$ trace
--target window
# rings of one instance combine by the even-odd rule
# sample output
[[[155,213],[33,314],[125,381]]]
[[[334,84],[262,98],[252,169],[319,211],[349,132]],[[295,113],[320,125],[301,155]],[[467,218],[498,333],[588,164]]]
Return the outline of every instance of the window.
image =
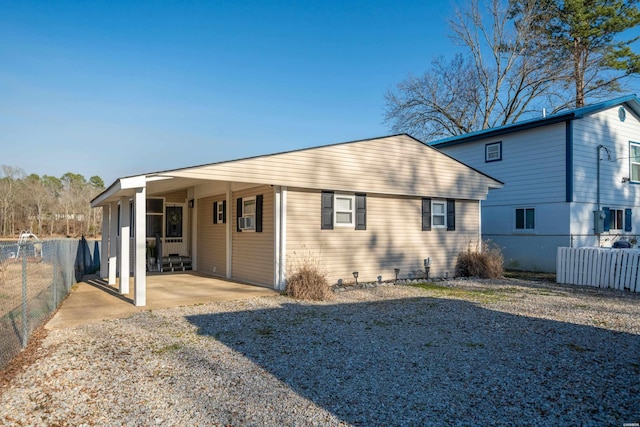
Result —
[[[179,238],[183,237],[182,235],[183,217],[183,210],[182,206],[167,206],[166,209],[166,238]]]
[[[354,196],[336,195],[335,198],[335,209],[334,213],[335,217],[334,219],[337,226],[354,226]]]
[[[447,231],[455,231],[455,206],[456,204],[455,199],[439,200],[433,200],[429,198],[422,198],[422,231],[429,231],[433,228],[446,228]]]
[[[221,224],[226,223],[226,201],[223,201],[219,202],[214,202],[213,205],[213,223],[216,224]]]
[[[163,211],[164,203],[163,199],[146,199],[146,237],[151,238],[156,237],[156,234],[162,237],[163,236],[163,232],[162,228],[163,224]]]
[[[366,194],[362,194],[358,193],[354,195],[335,194],[329,191],[323,191],[321,194],[321,229],[326,230],[334,229],[334,226],[347,227],[351,226],[356,230],[366,230]]]
[[[447,219],[446,210],[446,201],[442,200],[433,200],[431,208],[432,218],[432,228],[446,228],[447,226],[446,217]]]
[[[239,228],[244,231],[255,230],[256,204],[256,198],[254,197],[242,198],[242,214],[239,220]]]
[[[630,177],[631,181],[640,182],[640,143],[635,143],[631,142],[630,145]]]
[[[515,212],[515,226],[516,230],[535,230],[535,208],[517,208]]]
[[[489,162],[498,161],[502,159],[502,142],[495,142],[497,143],[485,144],[485,162]]]
[[[624,209],[616,209],[607,207],[603,207],[603,211],[605,215],[604,222],[604,231],[617,230],[623,230],[628,232],[632,231],[632,210],[628,208]]]

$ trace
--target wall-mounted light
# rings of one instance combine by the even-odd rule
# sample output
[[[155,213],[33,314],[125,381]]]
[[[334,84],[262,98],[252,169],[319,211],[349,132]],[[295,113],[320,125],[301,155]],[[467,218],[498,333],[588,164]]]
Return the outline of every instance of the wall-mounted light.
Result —
[[[189,208],[194,208],[195,203],[194,199],[190,199],[189,202]]]
[[[358,279],[359,273],[356,271],[355,271],[352,273],[355,279],[356,283],[357,286],[358,284]]]

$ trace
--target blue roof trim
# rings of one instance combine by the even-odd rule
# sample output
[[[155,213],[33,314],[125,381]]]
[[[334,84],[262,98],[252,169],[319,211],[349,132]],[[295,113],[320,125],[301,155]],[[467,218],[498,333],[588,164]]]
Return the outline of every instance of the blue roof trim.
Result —
[[[640,116],[640,100],[634,94],[587,106],[574,109],[548,116],[543,118],[541,117],[498,127],[478,131],[434,141],[428,144],[438,148],[442,148],[450,146],[474,141],[486,138],[496,137],[514,132],[526,130],[558,123],[565,121],[583,118],[584,116],[608,109],[621,104],[625,104],[638,116]]]

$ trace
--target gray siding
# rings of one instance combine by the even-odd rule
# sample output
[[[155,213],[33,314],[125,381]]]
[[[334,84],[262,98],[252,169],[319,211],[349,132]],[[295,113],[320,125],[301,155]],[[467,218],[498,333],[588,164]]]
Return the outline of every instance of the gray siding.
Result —
[[[530,130],[443,148],[442,151],[475,168],[505,183],[502,189],[492,190],[483,206],[493,206],[509,204],[546,203],[565,202],[566,198],[566,164],[565,123],[560,123]],[[502,161],[485,162],[485,145],[502,141]]]

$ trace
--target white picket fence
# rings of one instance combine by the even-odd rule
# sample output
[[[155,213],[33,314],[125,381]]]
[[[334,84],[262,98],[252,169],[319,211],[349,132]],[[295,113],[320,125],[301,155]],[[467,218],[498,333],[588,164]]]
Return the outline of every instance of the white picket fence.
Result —
[[[629,290],[633,292],[640,292],[640,249],[581,248],[573,248],[559,247],[557,253],[557,265],[556,274],[558,283],[593,286],[603,288],[611,288],[621,290]]]

